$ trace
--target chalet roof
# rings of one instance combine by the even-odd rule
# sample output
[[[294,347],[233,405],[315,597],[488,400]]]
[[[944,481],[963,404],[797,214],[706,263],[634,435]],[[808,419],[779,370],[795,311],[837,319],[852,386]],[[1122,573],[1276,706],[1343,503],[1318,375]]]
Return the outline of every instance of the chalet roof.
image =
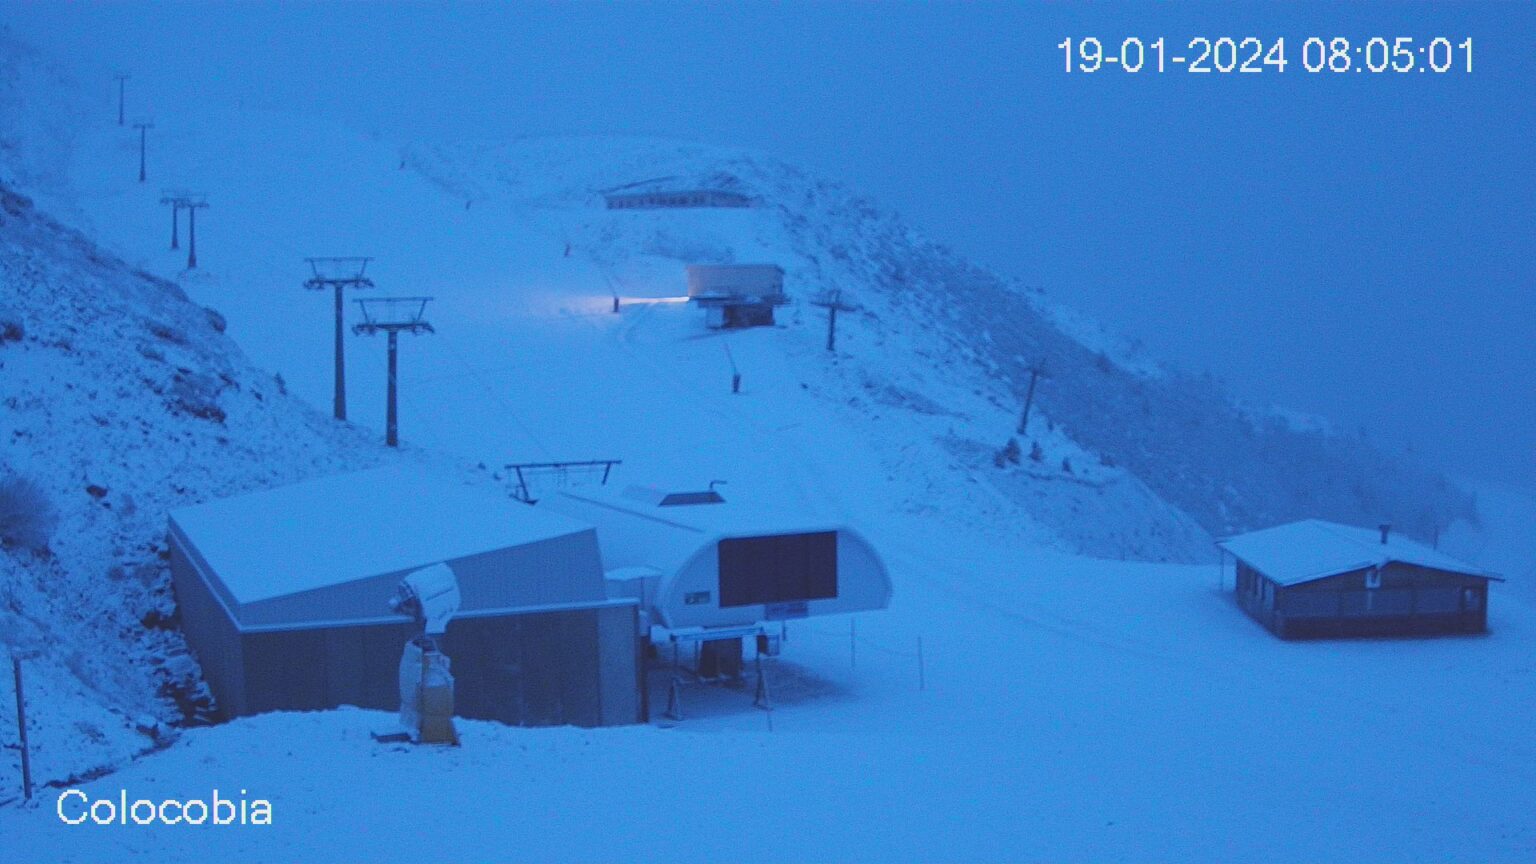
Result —
[[[1314,519],[1290,523],[1223,539],[1217,545],[1279,584],[1294,585],[1395,562],[1481,578],[1502,581],[1495,574],[1473,566],[1398,534],[1391,534],[1383,544],[1378,531]]]
[[[170,520],[194,546],[238,603],[249,603],[582,532],[590,527],[559,515],[513,502],[497,492],[416,470],[383,468],[317,479],[172,511]]]

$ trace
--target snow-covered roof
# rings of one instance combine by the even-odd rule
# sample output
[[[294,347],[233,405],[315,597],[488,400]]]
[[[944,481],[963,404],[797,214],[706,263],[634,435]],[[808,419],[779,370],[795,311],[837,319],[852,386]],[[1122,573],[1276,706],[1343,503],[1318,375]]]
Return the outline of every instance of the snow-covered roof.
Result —
[[[1313,519],[1295,522],[1231,537],[1217,542],[1219,546],[1281,585],[1294,585],[1353,571],[1395,562],[1488,579],[1499,579],[1496,575],[1458,560],[1399,534],[1390,532],[1384,544],[1378,531]]]
[[[634,566],[652,567],[673,574],[694,556],[724,537],[746,537],[830,531],[849,532],[848,526],[807,518],[801,514],[731,501],[728,496],[723,502],[686,505],[664,505],[643,486],[621,491],[606,487],[564,490],[540,500],[539,510],[549,509],[595,525],[605,567],[612,569]]]
[[[659,530],[670,528],[700,535],[700,539],[722,536],[754,536],[815,531],[841,530],[847,526],[807,518],[791,511],[735,502],[727,498],[711,503],[676,504],[666,503],[699,490],[664,490],[646,486],[631,486],[622,491],[586,488],[575,490],[562,490],[561,494],[568,498],[653,521]]]
[[[416,470],[384,468],[323,478],[172,511],[171,520],[194,546],[237,602],[249,603],[591,530],[579,521],[510,501],[493,491]]]

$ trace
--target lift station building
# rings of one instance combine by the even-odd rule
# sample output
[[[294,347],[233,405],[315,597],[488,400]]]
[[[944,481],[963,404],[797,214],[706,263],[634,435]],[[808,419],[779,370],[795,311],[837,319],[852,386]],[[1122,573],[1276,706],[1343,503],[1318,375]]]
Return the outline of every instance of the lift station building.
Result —
[[[774,308],[789,302],[784,292],[784,270],[775,264],[694,264],[685,268],[689,299],[705,310],[707,327],[716,329],[774,325]]]
[[[169,517],[171,567],[183,629],[225,718],[276,710],[317,710],[348,704],[391,711],[399,708],[399,666],[403,645],[420,630],[412,619],[390,612],[387,601],[404,575],[433,564],[446,563],[457,578],[463,602],[440,642],[456,680],[456,714],[520,725],[572,724],[586,726],[634,723],[640,719],[637,600],[608,598],[594,528],[554,513],[510,501],[497,492],[406,469],[378,469],[306,482],[176,510]]]
[[[726,501],[717,491],[667,492],[649,487],[632,487],[620,493],[604,488],[566,490],[542,499],[537,509],[557,512],[596,526],[611,597],[639,601],[643,622],[672,629],[750,627],[763,622],[888,608],[893,592],[888,571],[873,547],[852,527]]]

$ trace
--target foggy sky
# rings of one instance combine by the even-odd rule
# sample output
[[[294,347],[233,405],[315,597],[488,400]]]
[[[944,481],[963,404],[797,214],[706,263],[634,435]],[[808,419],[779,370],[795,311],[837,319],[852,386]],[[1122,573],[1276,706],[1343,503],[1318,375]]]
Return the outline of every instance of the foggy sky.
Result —
[[[22,38],[99,76],[105,105],[114,94],[110,71],[130,69],[137,108],[170,112],[180,99],[235,97],[332,115],[357,127],[428,139],[579,132],[654,134],[760,149],[847,183],[910,218],[922,231],[1143,341],[1152,353],[1194,372],[1212,371],[1243,398],[1325,416],[1393,448],[1409,445],[1451,471],[1536,482],[1536,319],[1533,152],[1536,16],[1530,4],[1201,6],[800,4],[238,5],[39,5],[0,0],[0,17]],[[1065,73],[1058,41],[1095,35],[1114,46],[1130,34],[1182,48],[1192,36],[1286,37],[1293,64],[1282,74],[1198,76],[1184,71]],[[1296,61],[1303,39],[1321,36],[1475,39],[1473,74],[1307,74]]]

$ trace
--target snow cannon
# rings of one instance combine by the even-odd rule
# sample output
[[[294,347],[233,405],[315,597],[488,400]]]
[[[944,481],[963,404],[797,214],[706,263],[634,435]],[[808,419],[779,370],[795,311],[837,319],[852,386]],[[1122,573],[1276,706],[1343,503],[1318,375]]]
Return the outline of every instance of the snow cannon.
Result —
[[[458,744],[458,737],[453,724],[454,684],[448,657],[439,650],[436,637],[443,635],[449,622],[460,606],[460,593],[455,574],[447,564],[440,563],[406,575],[389,604],[396,613],[412,615],[424,630],[406,643],[400,663],[399,678],[401,698],[400,725],[412,742]]]
[[[424,627],[427,637],[439,636],[445,633],[448,622],[459,610],[461,603],[460,591],[455,574],[446,563],[439,563],[409,574],[402,580],[390,602],[391,610],[416,618]]]

